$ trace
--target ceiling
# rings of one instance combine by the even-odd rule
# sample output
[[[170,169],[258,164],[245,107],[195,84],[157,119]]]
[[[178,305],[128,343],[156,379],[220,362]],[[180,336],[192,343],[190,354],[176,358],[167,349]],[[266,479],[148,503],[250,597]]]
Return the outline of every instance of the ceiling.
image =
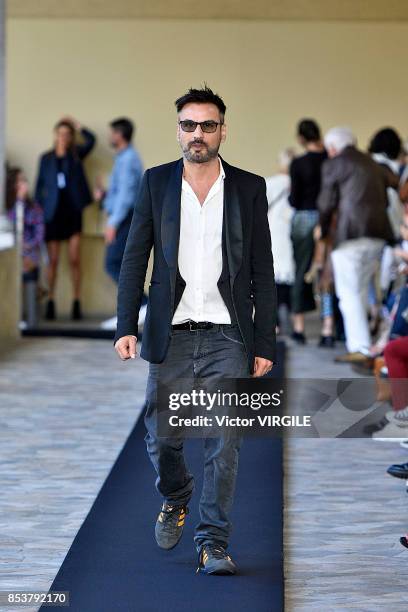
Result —
[[[201,2],[193,0],[7,0],[8,17],[16,18],[81,18],[130,19],[135,18],[180,19],[235,19],[248,20],[252,19],[309,21],[313,20],[356,21],[395,21],[408,20],[408,0],[235,0],[205,0]]]

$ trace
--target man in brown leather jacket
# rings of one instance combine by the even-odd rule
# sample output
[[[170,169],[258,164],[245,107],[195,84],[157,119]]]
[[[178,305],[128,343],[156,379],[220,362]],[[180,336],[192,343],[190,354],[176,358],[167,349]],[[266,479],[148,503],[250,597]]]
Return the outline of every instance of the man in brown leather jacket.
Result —
[[[355,362],[365,360],[369,354],[371,342],[367,316],[367,300],[369,284],[378,268],[384,246],[394,238],[387,212],[388,201],[386,191],[387,187],[397,187],[398,179],[392,172],[376,163],[371,157],[357,149],[355,137],[349,129],[337,127],[330,130],[325,137],[325,144],[329,157],[322,167],[322,186],[318,201],[323,239],[328,234],[333,214],[337,212],[337,220],[334,238],[334,249],[331,256],[332,260],[336,293],[339,299],[339,305],[343,316],[348,353],[335,361]]]

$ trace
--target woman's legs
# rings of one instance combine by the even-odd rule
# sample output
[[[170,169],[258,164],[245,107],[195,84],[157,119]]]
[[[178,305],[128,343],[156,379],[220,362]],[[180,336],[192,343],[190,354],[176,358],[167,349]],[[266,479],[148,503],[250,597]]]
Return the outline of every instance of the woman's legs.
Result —
[[[320,298],[321,296],[321,316],[322,322],[321,335],[324,337],[329,337],[333,336],[334,317],[333,314],[333,295],[329,292],[322,292]]]
[[[297,211],[292,219],[291,237],[293,248],[295,264],[295,279],[292,290],[293,327],[295,332],[304,334],[304,313],[315,309],[315,304],[313,290],[313,286],[306,283],[304,279],[305,275],[309,269],[313,259],[315,242],[314,244],[313,230],[318,221],[318,212],[312,211]]]
[[[59,263],[60,245],[60,241],[52,240],[47,242],[48,259],[49,259],[47,270],[48,290],[48,296],[50,300],[54,299],[55,288],[56,284],[58,264]]]
[[[304,322],[305,318],[303,313],[295,313],[297,314],[293,314],[293,326],[294,332],[299,333],[304,333],[305,324]]]
[[[71,276],[73,287],[73,300],[80,300],[80,284],[81,280],[80,275],[80,238],[81,234],[78,232],[70,237],[68,243],[68,251],[69,263],[71,271]]]

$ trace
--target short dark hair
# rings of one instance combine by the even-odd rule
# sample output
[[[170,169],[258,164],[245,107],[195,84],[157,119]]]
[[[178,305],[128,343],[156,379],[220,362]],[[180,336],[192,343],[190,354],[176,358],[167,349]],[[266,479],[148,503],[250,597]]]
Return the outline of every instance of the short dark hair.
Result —
[[[110,126],[114,131],[119,132],[126,141],[131,142],[135,128],[133,123],[130,119],[123,117],[111,121]]]
[[[14,207],[16,203],[17,199],[17,184],[18,176],[23,172],[22,168],[18,167],[10,167],[6,164],[5,171],[6,169],[6,181],[5,186],[6,196],[5,198],[6,210],[11,211]],[[33,205],[33,201],[29,196],[26,201],[26,204],[30,209]]]
[[[398,158],[402,149],[402,142],[400,137],[394,129],[387,127],[389,128],[384,128],[375,133],[370,142],[368,151],[371,153],[383,153],[389,158],[394,160]]]
[[[312,119],[303,119],[298,123],[297,130],[298,135],[302,137],[307,142],[315,142],[321,139],[321,135],[320,128],[316,121]]]
[[[12,210],[16,202],[17,196],[17,180],[18,176],[21,172],[21,168],[17,167],[6,167],[6,196],[5,201],[7,210]]]
[[[208,103],[214,104],[218,109],[223,120],[226,110],[226,105],[220,96],[214,92],[205,84],[203,88],[199,89],[191,88],[182,96],[175,101],[175,105],[178,113],[182,110],[184,106],[190,103],[199,103],[203,104]]]

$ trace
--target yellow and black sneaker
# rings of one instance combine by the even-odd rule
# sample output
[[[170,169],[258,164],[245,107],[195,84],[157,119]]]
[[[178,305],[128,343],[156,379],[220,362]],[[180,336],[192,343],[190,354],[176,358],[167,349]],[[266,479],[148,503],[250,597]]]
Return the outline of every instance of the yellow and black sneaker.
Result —
[[[172,505],[164,502],[161,510],[158,516],[155,528],[155,535],[158,546],[164,549],[169,550],[175,547],[178,543],[182,535],[186,514],[188,514],[188,507],[185,505]]]
[[[207,574],[216,575],[231,575],[236,574],[237,568],[229,555],[227,554],[225,549],[220,544],[204,544],[200,550],[198,558],[198,565],[197,572],[201,571]]]

